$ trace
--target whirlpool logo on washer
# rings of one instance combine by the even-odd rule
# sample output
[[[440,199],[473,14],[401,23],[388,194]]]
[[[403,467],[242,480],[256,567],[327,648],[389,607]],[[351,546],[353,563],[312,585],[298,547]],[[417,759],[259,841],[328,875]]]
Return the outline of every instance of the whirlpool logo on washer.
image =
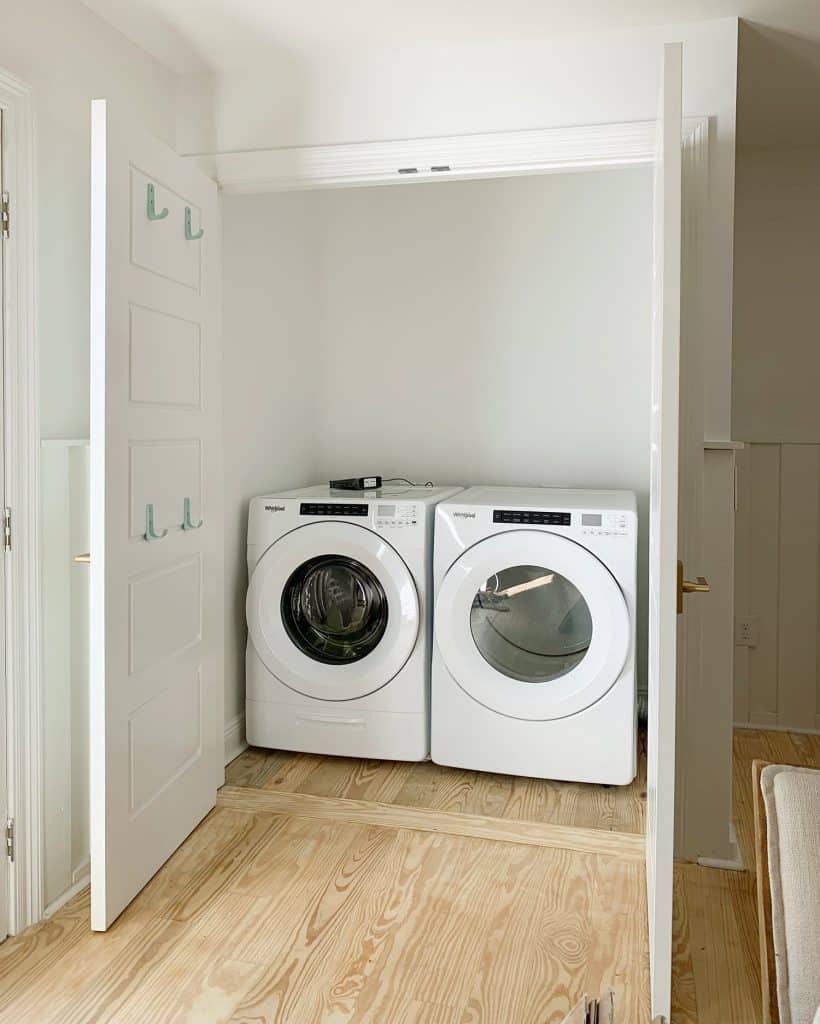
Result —
[[[264,507],[266,511],[275,512],[284,512],[286,509],[286,507],[282,505],[266,505]]]
[[[455,518],[472,519],[476,518],[476,512],[469,512],[453,511],[451,515]]]

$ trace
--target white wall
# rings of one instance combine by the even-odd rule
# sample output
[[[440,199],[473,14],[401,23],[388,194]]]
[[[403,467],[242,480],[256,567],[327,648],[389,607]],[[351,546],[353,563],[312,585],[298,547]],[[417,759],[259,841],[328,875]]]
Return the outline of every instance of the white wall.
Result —
[[[612,172],[229,198],[225,203],[226,428],[228,521],[243,526],[250,495],[333,476],[375,473],[448,483],[550,484],[635,489],[646,526],[649,455],[652,171],[647,167]],[[227,551],[231,565],[228,598],[240,628],[246,580],[242,550]],[[229,667],[241,684],[240,650],[231,651]],[[240,687],[229,706],[240,707]],[[645,530],[640,542],[645,569]]]
[[[820,403],[816,392],[820,374],[820,346],[816,343],[820,316],[820,292],[817,286],[817,270],[820,260],[820,146],[809,146],[800,148],[739,148],[737,159],[733,379],[733,427],[737,439],[762,442],[820,442]]]
[[[88,435],[89,239],[89,199],[90,99],[97,97],[109,98],[124,118],[135,119],[168,143],[174,144],[176,123],[176,77],[110,27],[77,0],[0,0],[0,67],[22,79],[33,90],[36,145],[36,212],[39,228],[37,277],[41,388],[41,433],[43,437],[82,437]]]
[[[446,46],[322,54],[311,61],[288,52],[272,52],[268,71],[189,77],[183,85],[187,96],[178,135],[180,151],[194,153],[249,149],[651,119],[656,117],[663,42],[683,41],[685,114],[713,116],[710,167],[712,198],[703,282],[708,293],[709,333],[706,346],[706,435],[714,439],[730,437],[731,347],[731,309],[737,21],[728,19],[615,33],[544,37],[523,45],[500,41],[484,46]],[[203,94],[213,95],[214,120],[201,116]]]
[[[245,597],[247,582],[245,549],[248,499],[254,495],[313,482],[318,472],[316,443],[315,330],[317,305],[315,255],[313,248],[314,195],[296,194],[286,196],[224,199],[223,209],[223,346],[223,390],[226,548],[225,553],[225,600],[227,627],[225,641],[225,722],[231,723],[244,712]]]

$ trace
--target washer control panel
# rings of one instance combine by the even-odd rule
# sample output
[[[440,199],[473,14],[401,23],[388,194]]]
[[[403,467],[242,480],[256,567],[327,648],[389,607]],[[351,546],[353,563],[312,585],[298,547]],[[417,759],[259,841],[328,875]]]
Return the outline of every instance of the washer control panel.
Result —
[[[392,528],[401,528],[413,526],[418,522],[418,505],[411,503],[377,503],[374,507],[374,523],[375,527]]]
[[[630,518],[625,512],[608,512],[583,512],[580,516],[582,533],[590,535],[605,536],[627,536],[630,531]]]

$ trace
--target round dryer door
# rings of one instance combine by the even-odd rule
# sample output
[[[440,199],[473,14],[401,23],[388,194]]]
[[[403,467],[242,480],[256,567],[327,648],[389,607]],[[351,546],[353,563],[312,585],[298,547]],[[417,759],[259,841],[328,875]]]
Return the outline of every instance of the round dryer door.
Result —
[[[419,602],[415,584],[407,566],[392,546],[368,528],[341,522],[321,522],[299,527],[282,537],[267,550],[253,571],[246,603],[248,629],[255,650],[266,667],[284,684],[305,696],[334,701],[360,698],[386,685],[400,671],[414,649],[419,629]]]
[[[592,705],[610,689],[622,671],[631,643],[630,619],[623,593],[608,569],[586,548],[564,537],[540,531],[523,530],[494,535],[468,549],[448,570],[436,601],[435,626],[438,648],[452,677],[472,698],[498,714],[529,720],[550,720],[573,715]]]

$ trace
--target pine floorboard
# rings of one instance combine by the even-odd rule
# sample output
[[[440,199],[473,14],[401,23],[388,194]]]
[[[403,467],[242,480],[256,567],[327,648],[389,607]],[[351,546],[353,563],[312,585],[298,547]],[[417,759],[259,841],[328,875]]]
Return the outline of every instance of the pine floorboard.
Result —
[[[613,986],[621,1024],[644,1024],[648,1019],[648,968],[644,866],[636,857],[462,834],[463,817],[496,820],[502,832],[529,821],[548,837],[553,826],[621,835],[631,843],[643,832],[644,777],[622,790],[557,784],[402,764],[347,761],[249,750],[228,769],[230,786],[291,799],[300,793],[321,805],[389,807],[391,824],[217,806],[105,934],[89,932],[87,889],[45,922],[0,945],[0,1024],[317,1024],[557,1024],[581,994]],[[675,875],[673,1024],[746,1024],[760,1020],[759,971],[753,874],[678,864]],[[757,730],[735,734],[734,789],[739,843],[749,866],[752,847],[751,760],[755,758],[820,766],[820,738]],[[404,826],[401,808],[453,816],[444,832]]]

